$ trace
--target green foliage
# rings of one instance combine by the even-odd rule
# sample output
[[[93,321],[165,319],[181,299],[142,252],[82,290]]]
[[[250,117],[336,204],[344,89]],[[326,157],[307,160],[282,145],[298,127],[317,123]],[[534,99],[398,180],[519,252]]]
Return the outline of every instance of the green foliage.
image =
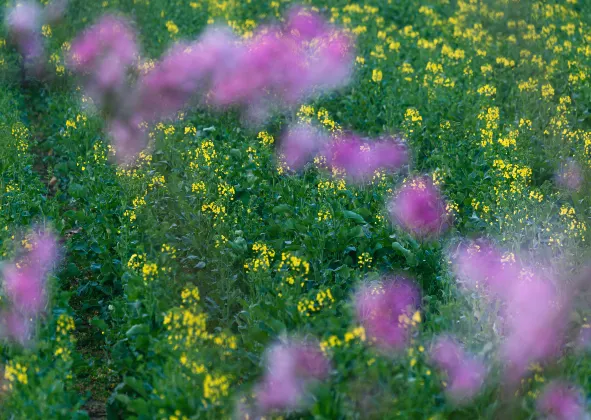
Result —
[[[67,18],[48,38],[52,80],[19,87],[18,56],[6,45],[0,44],[2,97],[0,101],[0,249],[5,259],[13,257],[30,225],[47,222],[63,239],[64,257],[54,277],[51,309],[40,323],[37,341],[30,349],[3,343],[0,352],[4,367],[26,366],[26,381],[13,378],[0,398],[0,418],[87,418],[98,403],[113,418],[227,418],[263,372],[261,357],[267,345],[288,334],[316,338],[333,363],[329,381],[315,389],[313,405],[302,416],[321,418],[491,418],[510,409],[512,418],[530,418],[543,380],[557,375],[569,378],[589,391],[590,358],[570,353],[522,386],[515,407],[508,407],[492,386],[467,407],[454,406],[445,399],[444,377],[431,367],[426,352],[433,335],[453,330],[472,349],[490,360],[495,337],[486,308],[459,292],[446,258],[460,236],[492,236],[511,252],[551,259],[575,273],[587,256],[588,186],[573,194],[558,189],[551,178],[564,160],[571,158],[590,171],[591,135],[589,131],[589,6],[585,2],[561,4],[528,2],[370,1],[359,4],[337,0],[311,1],[324,14],[357,35],[357,60],[354,79],[347,89],[319,99],[285,118],[314,121],[332,130],[355,130],[373,135],[398,134],[406,139],[413,153],[412,173],[428,173],[444,192],[455,224],[441,239],[418,241],[389,222],[386,203],[406,175],[378,174],[365,186],[354,185],[323,170],[321,161],[308,165],[302,173],[290,174],[273,152],[286,123],[284,118],[275,118],[260,132],[244,125],[234,113],[212,114],[203,109],[187,111],[177,121],[160,123],[151,134],[151,144],[133,167],[113,166],[100,117],[91,113],[63,65],[69,41],[105,11],[118,11],[134,19],[146,55],[155,59],[175,41],[196,36],[212,21],[227,22],[245,37],[261,22],[279,18],[290,2],[120,0],[97,2],[73,0]],[[417,280],[423,291],[422,321],[415,326],[412,344],[404,354],[384,355],[372,348],[353,316],[350,296],[363,281],[377,281],[383,273],[401,273]],[[70,316],[76,327],[58,341],[57,324]],[[577,325],[587,324],[585,312],[580,314]]]

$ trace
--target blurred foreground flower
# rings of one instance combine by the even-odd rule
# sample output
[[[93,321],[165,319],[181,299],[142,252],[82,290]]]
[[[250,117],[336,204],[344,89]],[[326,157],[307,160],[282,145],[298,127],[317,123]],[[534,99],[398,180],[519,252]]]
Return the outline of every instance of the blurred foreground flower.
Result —
[[[495,298],[500,306],[494,305],[494,310],[499,316],[498,320],[502,333],[502,342],[499,355],[505,366],[505,379],[507,383],[515,385],[526,374],[531,363],[542,362],[559,355],[564,342],[569,312],[571,307],[570,290],[559,293],[552,279],[544,277],[543,273],[550,270],[535,270],[523,264],[511,253],[504,253],[485,241],[477,241],[468,246],[462,245],[454,259],[454,267],[458,279],[473,290],[479,290],[485,296]]]
[[[25,68],[34,68],[39,66],[45,52],[41,34],[42,20],[42,8],[34,1],[17,2],[14,7],[10,8],[6,11],[6,24],[10,37],[23,57]]]
[[[219,106],[239,105],[247,109],[248,115],[256,117],[266,115],[270,107],[283,108],[298,104],[314,93],[336,88],[347,83],[353,66],[353,56],[352,41],[344,32],[329,24],[315,12],[302,8],[295,8],[289,13],[285,27],[271,26],[262,27],[253,38],[241,44],[232,51],[232,56],[224,60],[215,69],[211,91],[212,102]]]
[[[82,76],[86,93],[92,98],[94,102],[102,106],[119,107],[129,93],[129,89],[126,89],[128,73],[131,67],[138,59],[138,49],[136,41],[136,36],[129,23],[120,17],[106,15],[75,39],[72,43],[68,64],[72,70]],[[113,113],[118,113],[121,111],[116,109]]]
[[[283,137],[280,146],[278,150],[279,158],[284,160],[288,167],[292,170],[299,170],[315,156],[322,146],[328,142],[328,136],[319,129],[307,124],[299,124],[289,128],[288,132]]]
[[[3,325],[5,334],[20,341],[26,341],[30,330],[29,322],[35,317],[40,315],[47,305],[48,295],[46,281],[48,275],[57,259],[57,243],[55,237],[47,232],[41,232],[33,235],[28,241],[31,248],[16,262],[6,265],[2,268],[3,286],[11,305],[9,312],[4,313]]]
[[[455,274],[463,285],[471,289],[477,289],[484,293],[488,292],[492,293],[494,297],[506,297],[511,285],[518,277],[520,272],[521,266],[515,261],[514,257],[508,256],[504,257],[502,253],[490,243],[484,240],[480,240],[469,244],[462,244],[458,249],[455,256],[453,256]]]
[[[445,372],[448,377],[448,384],[446,388],[446,392],[451,399],[457,403],[465,403],[472,399],[479,391],[483,384],[486,373],[486,369],[483,363],[465,352],[463,348],[454,339],[447,337],[439,337],[434,344],[431,353],[431,358],[437,367]]]
[[[564,336],[567,326],[570,303],[567,298],[561,297],[553,284],[547,279],[542,278],[540,274],[532,272],[528,275],[515,279],[506,301],[506,325],[507,333],[501,349],[501,355],[506,364],[506,379],[511,383],[516,383],[527,371],[531,363],[542,362],[559,355],[564,343]]]
[[[266,361],[266,372],[260,384],[256,386],[255,390],[257,406],[262,413],[278,410],[282,411],[298,409],[304,403],[309,386],[316,381],[325,379],[329,375],[330,364],[318,346],[300,342],[277,343],[267,350]]]
[[[5,17],[5,23],[8,30],[9,36],[23,58],[24,66],[27,71],[31,71],[37,76],[41,75],[44,69],[45,47],[42,35],[42,29],[43,25],[53,23],[59,20],[65,12],[67,4],[67,0],[54,0],[42,8],[36,1],[17,1],[14,6],[6,8]]]
[[[367,180],[373,176],[377,170],[383,170],[394,171],[399,169],[407,162],[408,158],[406,147],[395,139],[381,140],[377,140],[370,142],[365,142],[355,135],[346,135],[338,137],[326,146],[324,153],[327,163],[335,170],[342,170],[349,179],[356,182]]]
[[[365,285],[355,294],[355,305],[357,318],[364,328],[369,339],[373,341],[377,347],[386,350],[399,350],[405,348],[410,338],[411,327],[420,321],[420,314],[417,310],[420,303],[420,295],[419,290],[415,284],[409,280],[402,277],[396,277],[386,280],[380,285]]]
[[[449,222],[449,218],[446,212],[446,208],[445,203],[439,191],[427,177],[418,177],[405,182],[398,192],[393,198],[389,204],[389,210],[392,220],[397,223],[406,230],[420,237],[429,237],[437,235],[447,228]]]
[[[250,120],[261,121],[274,109],[282,110],[298,104],[313,94],[344,85],[348,81],[353,62],[352,41],[344,32],[329,24],[316,13],[300,8],[292,10],[284,27],[265,26],[251,39],[243,40],[227,29],[209,28],[195,42],[175,44],[160,60],[142,69],[134,64],[140,63],[135,33],[124,19],[106,15],[72,42],[69,67],[83,78],[85,90],[106,116],[119,161],[126,162],[145,146],[145,137],[139,132],[149,130],[155,123],[175,116],[188,106],[210,104],[220,108],[239,107]],[[139,70],[137,82],[132,85],[131,81]],[[300,165],[300,159],[296,157],[293,165]],[[289,150],[288,155],[298,154]]]
[[[583,395],[579,389],[565,382],[559,381],[554,381],[545,386],[543,393],[538,399],[537,404],[537,408],[539,413],[549,419],[560,420],[577,420],[586,418],[585,405]]]

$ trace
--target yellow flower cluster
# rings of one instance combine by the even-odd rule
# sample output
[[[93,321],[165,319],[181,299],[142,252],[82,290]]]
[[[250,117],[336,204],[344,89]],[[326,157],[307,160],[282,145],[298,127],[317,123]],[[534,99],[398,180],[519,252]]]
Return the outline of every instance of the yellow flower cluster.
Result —
[[[272,248],[261,242],[255,242],[252,247],[252,251],[258,254],[257,257],[251,260],[244,265],[244,268],[249,272],[253,272],[266,271],[270,269],[271,263],[275,256],[275,252]]]
[[[362,254],[358,256],[358,258],[357,262],[359,267],[361,268],[365,267],[369,267],[373,261],[373,259],[369,253],[367,252],[363,252]]]
[[[262,145],[269,146],[273,144],[274,144],[274,139],[272,135],[265,131],[263,131],[258,133],[257,137]]]
[[[320,342],[320,347],[322,351],[326,354],[332,349],[340,347],[347,346],[356,341],[359,342],[366,342],[366,336],[365,329],[361,326],[350,329],[345,333],[342,339],[336,335],[332,335],[325,339]]]
[[[285,282],[289,285],[295,285],[296,279],[303,278],[304,281],[308,279],[304,278],[309,274],[310,270],[310,264],[306,261],[299,257],[289,252],[284,252],[281,256],[281,261],[277,269],[285,274]],[[303,286],[303,283],[300,283],[300,286]]]
[[[204,380],[203,385],[204,393],[203,391],[204,398],[208,400],[212,403],[216,403],[219,399],[228,395],[229,387],[229,380],[227,376],[223,375],[217,376],[215,377],[209,374],[207,374]]]
[[[27,127],[23,124],[19,122],[12,125],[11,130],[12,137],[15,139],[15,143],[18,154],[19,157],[28,151],[29,145],[28,141],[29,139],[29,131]]]
[[[325,289],[327,290],[322,290],[317,293],[315,299],[302,298],[298,303],[297,307],[301,315],[309,317],[312,313],[320,311],[323,307],[330,306],[335,301],[329,288]]]
[[[339,179],[335,181],[328,180],[326,181],[320,181],[317,186],[318,192],[320,196],[336,196],[341,191],[346,191],[346,181],[343,179]]]
[[[6,365],[4,371],[4,378],[9,383],[3,384],[3,390],[12,390],[14,382],[26,385],[28,384],[28,367],[24,366],[19,363],[14,363],[13,361],[9,361]]]
[[[191,187],[192,192],[198,193],[204,196],[206,192],[206,186],[204,182],[203,181],[199,181],[192,184]]]

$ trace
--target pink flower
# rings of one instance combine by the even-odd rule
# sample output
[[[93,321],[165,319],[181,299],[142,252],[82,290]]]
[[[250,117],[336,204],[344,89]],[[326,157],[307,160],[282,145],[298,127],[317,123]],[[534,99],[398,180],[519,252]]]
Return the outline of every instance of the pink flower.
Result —
[[[26,1],[24,2],[18,2],[14,7],[7,10],[6,25],[10,35],[25,60],[25,64],[30,65],[44,54],[44,48],[41,36],[42,16],[42,9],[38,4],[32,1]]]
[[[5,266],[2,270],[5,291],[13,306],[22,313],[32,316],[39,314],[45,307],[47,302],[46,281],[46,277],[55,261],[57,257],[57,245],[54,237],[48,233],[41,233],[33,236],[31,240],[33,249],[26,254],[22,261]]]
[[[410,337],[410,327],[413,323],[412,318],[420,302],[420,295],[417,287],[411,281],[401,277],[388,279],[381,285],[372,286],[368,285],[362,287],[355,295],[355,307],[358,320],[364,328],[368,337],[380,348],[386,350],[401,349],[406,346]]]
[[[32,332],[32,322],[30,321],[28,316],[16,311],[4,311],[0,316],[0,324],[2,336],[25,345],[30,340]]]
[[[568,309],[570,305],[568,301],[560,297],[554,286],[547,280],[534,273],[531,278],[517,279],[511,288],[506,303],[506,323],[507,333],[501,349],[501,355],[506,362],[506,374],[509,382],[516,383],[526,372],[531,363],[543,361],[556,356],[559,352],[564,342],[564,334],[568,320]]]
[[[348,178],[354,181],[361,181],[366,180],[375,174],[376,171],[381,169],[390,170],[399,169],[407,160],[407,152],[404,146],[394,141],[384,141],[364,142],[358,137],[350,135],[340,137],[329,143],[323,152],[329,165],[335,169],[343,170]]]
[[[165,55],[153,68],[139,79],[137,90],[139,96],[138,105],[144,118],[149,121],[153,121],[174,116],[179,111],[188,106],[198,93],[205,93],[210,85],[216,78],[216,72],[235,63],[235,56],[242,52],[236,45],[237,40],[229,31],[213,28],[206,31],[199,40],[189,44],[182,43],[174,46]]]
[[[448,337],[441,337],[436,340],[431,353],[431,358],[437,367],[446,372],[448,376],[448,385],[445,391],[451,399],[457,403],[465,402],[473,398],[479,391],[483,384],[486,372],[486,368],[482,362],[467,354],[461,346],[454,340]]]
[[[289,128],[282,140],[279,149],[279,153],[280,159],[283,159],[289,168],[293,170],[298,170],[304,167],[304,165],[310,161],[321,147],[327,142],[328,138],[324,133],[310,125],[304,124],[299,124]]]
[[[345,33],[334,30],[315,40],[318,46],[314,50],[309,52],[307,59],[309,63],[305,77],[301,79],[304,83],[300,83],[300,99],[316,91],[320,92],[335,89],[344,86],[349,82],[352,72],[354,56],[354,50],[352,45],[352,41]]]
[[[554,381],[546,385],[542,394],[538,399],[537,404],[537,409],[539,413],[551,419],[558,420],[572,420],[585,418],[585,410],[583,396],[579,389],[565,382],[559,381]]]
[[[439,234],[447,227],[449,217],[446,212],[446,205],[441,196],[438,190],[427,177],[418,177],[404,183],[404,184],[390,203],[389,209],[392,220],[398,223],[403,228],[418,236],[431,236]]]
[[[251,115],[265,115],[268,109],[274,107],[281,108],[299,103],[315,91],[333,89],[345,83],[350,71],[353,58],[350,46],[351,41],[340,32],[329,26],[317,15],[301,9],[294,9],[291,14],[285,27],[262,27],[251,40],[234,49],[234,57],[216,69],[211,94],[212,102],[219,106],[239,105],[246,108]]]
[[[129,23],[122,18],[106,15],[72,42],[68,63],[70,68],[86,77],[86,88],[94,98],[96,102],[102,103],[109,94],[114,94],[123,88],[129,71],[138,58],[138,49],[135,35]]]
[[[115,151],[115,157],[119,163],[123,163],[127,162],[134,158],[147,144],[147,134],[136,117],[129,120],[124,120],[116,119],[110,122],[108,130],[110,136],[112,140]]]
[[[284,344],[275,344],[267,351],[267,369],[261,383],[255,388],[257,404],[264,413],[275,410],[292,410],[300,407],[310,384],[315,381],[325,379],[328,375],[330,367],[329,362],[319,348],[304,343],[293,342]]]
[[[298,6],[292,8],[288,14],[286,28],[286,32],[292,36],[299,38],[303,41],[309,41],[322,35],[326,30],[326,23],[318,13]]]
[[[4,285],[7,295],[10,299],[13,305],[25,313],[37,314],[41,312],[45,307],[47,299],[44,286],[45,286],[44,280],[41,276],[37,267],[24,267],[19,269],[16,265],[10,265],[3,268],[2,273],[4,280]]]
[[[490,243],[484,240],[480,240],[466,245],[464,244],[460,245],[454,258],[454,270],[457,276],[462,283],[470,288],[475,289],[480,287],[491,292],[500,297],[506,297],[515,280],[519,277],[519,273],[521,269],[521,265],[512,258],[508,257],[504,258],[503,254]]]

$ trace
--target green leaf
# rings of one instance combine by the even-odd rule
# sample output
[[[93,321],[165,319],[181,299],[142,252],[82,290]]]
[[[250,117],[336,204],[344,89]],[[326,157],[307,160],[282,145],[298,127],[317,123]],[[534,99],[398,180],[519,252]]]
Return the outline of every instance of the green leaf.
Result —
[[[343,214],[346,218],[354,221],[359,224],[367,224],[365,220],[360,214],[350,211],[345,210],[344,209]]]

